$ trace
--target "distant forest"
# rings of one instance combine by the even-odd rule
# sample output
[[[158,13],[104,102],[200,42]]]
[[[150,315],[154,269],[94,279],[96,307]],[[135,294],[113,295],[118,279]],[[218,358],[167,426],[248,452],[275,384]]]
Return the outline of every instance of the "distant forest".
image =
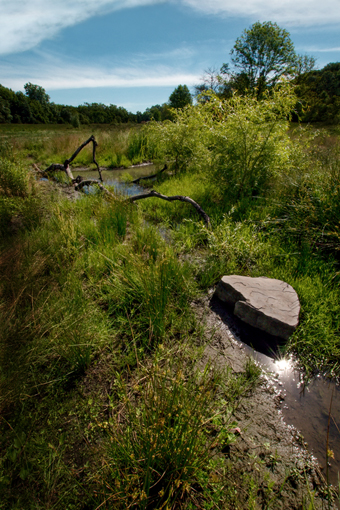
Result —
[[[24,86],[25,92],[16,92],[0,84],[0,123],[49,124],[69,124],[77,128],[80,124],[106,124],[139,123],[153,119],[158,120],[171,119],[171,101],[162,105],[154,105],[143,112],[132,113],[120,106],[97,103],[85,103],[77,107],[56,104],[50,101],[49,96],[41,86],[28,83]],[[320,70],[315,70],[303,73],[294,78],[295,90],[298,100],[296,108],[297,114],[292,115],[294,120],[299,119],[303,122],[315,122],[340,123],[340,63],[330,63]]]

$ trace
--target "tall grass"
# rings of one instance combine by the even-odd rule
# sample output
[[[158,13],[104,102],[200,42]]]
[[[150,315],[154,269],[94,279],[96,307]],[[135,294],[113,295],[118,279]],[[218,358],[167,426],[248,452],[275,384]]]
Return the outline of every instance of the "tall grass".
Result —
[[[227,446],[236,439],[229,416],[244,392],[251,390],[260,374],[250,361],[238,377],[201,363],[195,344],[201,345],[200,335],[190,303],[198,295],[214,285],[223,274],[263,275],[283,279],[296,288],[302,304],[301,323],[286,348],[295,352],[307,370],[320,369],[338,375],[340,298],[337,283],[337,187],[330,184],[337,179],[337,157],[298,149],[298,140],[291,145],[289,172],[277,172],[256,197],[250,191],[237,199],[225,191],[213,175],[213,168],[206,172],[193,151],[190,139],[173,168],[177,173],[156,186],[164,195],[185,194],[196,200],[212,218],[212,229],[207,229],[188,205],[142,200],[137,207],[118,197],[110,199],[94,194],[72,202],[43,195],[8,145],[3,143],[1,186],[3,236],[0,257],[0,407],[1,411],[0,508],[27,509],[130,508],[214,508],[269,506],[281,493],[283,485],[275,492],[269,474],[261,486],[253,474],[233,473]],[[83,132],[61,129],[57,140],[50,131],[30,128],[30,140],[18,136],[20,127],[10,139],[28,157],[46,163],[68,157],[83,139]],[[98,131],[98,157],[109,165],[109,158],[144,158],[156,140],[135,137],[129,128],[113,138],[112,132]],[[202,147],[201,153],[209,163],[213,146]],[[167,232],[144,221],[163,222]],[[79,164],[87,164],[90,151],[79,158]],[[297,190],[296,201],[289,203],[293,190]],[[255,469],[261,464],[248,457]],[[21,224],[13,230],[13,220]],[[183,125],[179,135],[185,137]]]
[[[174,508],[177,500],[181,500],[180,506],[187,506],[188,502],[197,503],[195,495],[199,490],[200,478],[216,453],[214,449],[218,445],[223,448],[236,438],[231,431],[233,424],[230,419],[231,407],[223,397],[228,381],[228,374],[219,373],[206,366],[203,371],[187,370],[183,361],[166,363],[156,359],[153,364],[140,374],[141,384],[136,383],[132,390],[127,387],[122,380],[118,380],[119,390],[124,396],[120,405],[115,411],[117,418],[113,421],[109,431],[110,442],[108,464],[111,479],[110,490],[107,494],[108,507],[113,504],[118,508]],[[212,433],[217,415],[223,426]]]
[[[44,126],[11,125],[9,129],[3,131],[0,126],[1,145],[7,144],[12,147],[14,152],[21,155],[27,163],[35,163],[43,168],[52,163],[62,163],[73,154],[76,149],[93,133],[98,143],[96,158],[100,166],[112,168],[125,167],[142,162],[148,157],[143,152],[133,149],[135,141],[138,137],[139,126],[82,126],[78,129],[74,129],[69,126]],[[92,166],[92,146],[85,147],[73,162],[73,166]]]

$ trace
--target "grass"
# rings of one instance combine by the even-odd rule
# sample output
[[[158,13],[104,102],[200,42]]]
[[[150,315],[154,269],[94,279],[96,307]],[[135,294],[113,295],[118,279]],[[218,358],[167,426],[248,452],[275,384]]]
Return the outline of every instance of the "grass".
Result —
[[[33,181],[27,169],[29,162],[63,161],[84,139],[85,132],[57,126],[0,126],[2,141],[0,184],[0,284],[0,390],[1,429],[0,472],[1,509],[18,509],[181,508],[274,508],[289,480],[274,483],[271,474],[278,459],[272,456],[267,474],[256,476],[263,459],[247,457],[250,470],[241,473],[229,455],[229,447],[238,438],[232,415],[244,397],[260,382],[260,370],[250,360],[239,374],[232,374],[228,367],[223,371],[203,360],[202,332],[190,304],[225,274],[264,275],[283,279],[295,287],[303,305],[300,326],[288,345],[310,373],[316,367],[338,375],[339,292],[337,286],[338,260],[333,246],[309,244],[289,228],[297,218],[277,221],[286,213],[288,190],[281,185],[273,191],[280,202],[246,197],[231,205],[216,184],[200,172],[188,172],[164,178],[156,186],[163,194],[185,194],[196,200],[212,218],[212,230],[205,227],[189,205],[142,200],[137,207],[124,201],[124,196],[106,200],[100,195],[88,195],[73,203],[43,189],[43,183]],[[100,164],[122,163],[123,157],[148,159],[146,142],[128,129],[98,130]],[[326,197],[335,172],[322,174],[319,170],[313,176],[313,195]],[[309,232],[320,231],[317,214]],[[336,219],[336,199],[329,206]],[[91,151],[78,162],[86,165]],[[160,217],[168,235],[163,238]],[[306,213],[296,212],[302,220]],[[305,232],[305,222],[298,228]]]
[[[200,485],[199,480],[214,456],[213,450],[219,443],[223,448],[236,438],[231,431],[232,425],[227,402],[222,398],[223,388],[228,380],[228,375],[212,371],[207,365],[202,372],[191,368],[188,372],[183,361],[166,361],[161,358],[155,360],[151,366],[142,369],[139,378],[131,389],[126,387],[122,381],[117,388],[124,396],[118,410],[114,410],[114,419],[109,434],[110,443],[108,464],[112,481],[110,485],[112,493],[106,498],[118,508],[137,507],[142,508],[174,506],[177,500],[190,500],[195,506],[196,500],[194,495]],[[219,431],[212,423],[216,417],[223,415],[224,425]],[[176,353],[172,353],[172,359],[177,359]]]
[[[171,229],[171,236],[176,245],[177,250],[192,261],[200,287],[205,290],[217,283],[221,276],[234,273],[250,276],[266,276],[286,281],[297,291],[301,304],[300,324],[286,346],[287,352],[293,352],[308,375],[316,371],[326,372],[333,377],[339,377],[340,344],[339,339],[340,324],[339,263],[339,251],[340,247],[338,231],[340,227],[339,194],[339,148],[337,138],[333,137],[332,144],[324,135],[323,144],[302,155],[296,147],[296,165],[289,175],[275,181],[266,195],[262,197],[247,197],[231,202],[206,174],[185,172],[155,185],[156,190],[166,195],[182,194],[189,196],[198,202],[212,219],[212,229],[206,229],[199,219],[196,212],[185,204],[171,204],[161,201],[146,201],[140,204],[149,221],[160,222]]]
[[[127,167],[145,161],[145,156],[133,149],[135,137],[141,126],[109,126],[105,125],[83,126],[76,128],[64,125],[20,125],[10,124],[5,126],[0,124],[0,154],[8,151],[8,147],[12,148],[15,154],[20,154],[28,164],[34,163],[45,168],[52,163],[62,163],[74,153],[75,149],[93,134],[98,142],[98,148],[96,154],[96,158],[100,166],[112,168]],[[81,151],[72,166],[92,166],[92,145]]]

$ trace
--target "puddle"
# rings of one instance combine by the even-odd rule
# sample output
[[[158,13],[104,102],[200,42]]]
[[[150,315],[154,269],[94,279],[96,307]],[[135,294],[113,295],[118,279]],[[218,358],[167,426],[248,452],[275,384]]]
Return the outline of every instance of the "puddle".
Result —
[[[211,307],[237,336],[243,348],[268,372],[272,372],[277,393],[282,396],[281,411],[286,423],[293,426],[300,431],[308,445],[308,449],[317,459],[326,479],[326,453],[328,422],[329,424],[329,440],[328,449],[332,451],[335,459],[329,458],[328,482],[337,487],[340,468],[340,386],[320,376],[315,377],[308,385],[304,385],[303,373],[297,369],[292,358],[283,358],[280,354],[281,341],[277,338],[255,329],[245,324],[232,314],[231,310],[227,309],[218,299],[214,298],[211,301]],[[328,415],[332,398],[331,415]]]

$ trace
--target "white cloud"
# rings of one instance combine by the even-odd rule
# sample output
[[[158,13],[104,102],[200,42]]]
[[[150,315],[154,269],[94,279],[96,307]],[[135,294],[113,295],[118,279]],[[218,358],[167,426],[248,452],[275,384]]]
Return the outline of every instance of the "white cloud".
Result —
[[[127,8],[160,3],[166,0],[5,0],[0,0],[0,17],[1,21],[0,42],[0,54],[8,54],[33,48],[45,39],[55,36],[61,29],[75,25],[95,15],[101,14]],[[208,14],[245,17],[257,20],[271,20],[288,25],[308,26],[340,23],[340,17],[339,0],[284,0],[167,0],[169,3],[175,3],[185,5]]]
[[[162,87],[177,86],[181,84],[193,85],[199,82],[200,76],[166,66],[153,66],[116,67],[112,69],[92,65],[86,66],[78,62],[62,62],[55,58],[45,55],[40,64],[25,64],[18,66],[14,70],[10,63],[3,66],[1,81],[2,85],[9,87],[15,90],[23,90],[23,84],[27,82],[37,83],[42,86],[48,91],[56,90],[90,88],[112,87],[117,88],[122,87],[126,88],[143,87]]]
[[[182,0],[184,3],[197,10],[213,14],[221,14],[245,17],[263,21],[273,21],[292,26],[307,26],[333,24],[340,22],[340,9],[339,0],[306,0],[204,0]]]
[[[4,0],[0,0],[0,17],[1,21],[0,42],[0,54],[7,54],[15,52],[27,50],[35,47],[44,39],[53,37],[56,34],[63,28],[70,27],[95,15],[111,12],[117,10],[156,3],[162,0],[16,0],[12,1]]]
[[[317,48],[311,47],[313,48],[308,48],[307,52],[322,52],[320,53],[327,52],[340,52],[340,47],[322,48],[323,49]]]

